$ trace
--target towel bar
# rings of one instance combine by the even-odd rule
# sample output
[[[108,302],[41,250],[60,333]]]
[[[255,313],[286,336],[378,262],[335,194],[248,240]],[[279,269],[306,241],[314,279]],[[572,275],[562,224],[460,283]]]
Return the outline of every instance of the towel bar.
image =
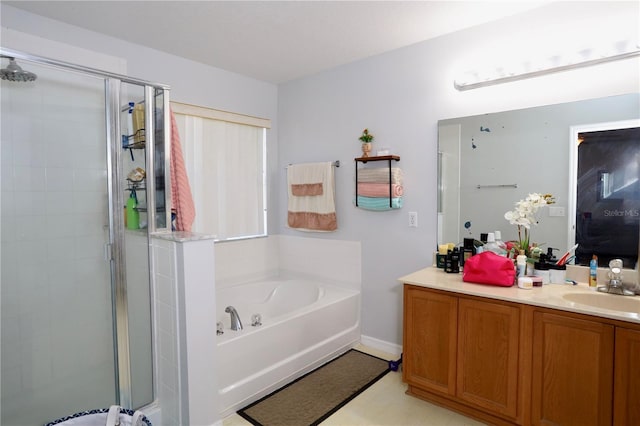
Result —
[[[336,167],[340,167],[340,160],[335,160],[337,161],[332,162],[332,166]],[[292,165],[291,163],[286,167],[284,168],[287,169],[287,167]]]
[[[516,188],[519,186],[516,184],[495,184],[493,185],[477,185],[477,189],[488,188]]]

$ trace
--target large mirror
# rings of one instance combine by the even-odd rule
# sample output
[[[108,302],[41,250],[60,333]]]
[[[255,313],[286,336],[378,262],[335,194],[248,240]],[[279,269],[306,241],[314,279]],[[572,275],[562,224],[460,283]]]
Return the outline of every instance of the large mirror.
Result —
[[[575,176],[572,169],[572,151],[575,147],[575,128],[593,127],[600,123],[620,122],[640,119],[640,93],[624,95],[466,117],[441,120],[438,126],[439,174],[438,187],[438,244],[450,242],[460,244],[465,237],[479,239],[481,233],[501,231],[503,241],[518,239],[517,228],[504,218],[505,211],[513,210],[515,202],[523,199],[530,193],[550,193],[555,197],[556,203],[539,211],[539,224],[531,229],[531,240],[562,255],[576,238]],[[638,231],[634,231],[635,255],[633,262],[637,261]],[[637,190],[639,184],[637,177],[634,186]],[[635,264],[625,264],[625,267],[633,268]],[[638,229],[638,217],[634,229]]]

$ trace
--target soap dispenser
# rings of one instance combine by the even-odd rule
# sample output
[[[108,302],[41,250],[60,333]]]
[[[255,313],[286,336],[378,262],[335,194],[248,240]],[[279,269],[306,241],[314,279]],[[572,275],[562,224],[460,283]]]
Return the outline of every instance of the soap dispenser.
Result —
[[[547,262],[547,256],[544,253],[540,255],[540,257],[538,261],[534,263],[534,275],[538,276],[542,278],[542,284],[545,285],[550,283],[550,268]]]

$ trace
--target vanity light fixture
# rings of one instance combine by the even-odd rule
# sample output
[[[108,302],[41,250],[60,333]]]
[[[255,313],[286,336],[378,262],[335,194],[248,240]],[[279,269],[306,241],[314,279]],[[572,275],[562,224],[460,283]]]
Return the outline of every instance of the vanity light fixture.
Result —
[[[640,56],[640,48],[636,47],[634,50],[624,51],[617,50],[617,53],[610,55],[602,55],[598,57],[590,58],[591,49],[583,50],[579,55],[581,58],[575,61],[568,61],[561,63],[560,57],[554,56],[547,61],[549,65],[538,67],[530,71],[526,69],[535,68],[522,63],[525,72],[511,72],[502,68],[495,69],[492,75],[483,75],[479,72],[467,72],[462,78],[454,80],[454,87],[459,91],[464,91],[494,85],[547,75],[554,73],[576,69],[610,62],[632,58]]]

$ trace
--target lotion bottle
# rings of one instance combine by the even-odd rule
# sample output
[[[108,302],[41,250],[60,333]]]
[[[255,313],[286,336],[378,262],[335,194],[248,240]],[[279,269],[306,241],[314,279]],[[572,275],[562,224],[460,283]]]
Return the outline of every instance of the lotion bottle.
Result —
[[[526,262],[527,258],[525,254],[524,255],[524,250],[520,250],[518,255],[516,259],[517,277],[524,277],[526,274]]]

